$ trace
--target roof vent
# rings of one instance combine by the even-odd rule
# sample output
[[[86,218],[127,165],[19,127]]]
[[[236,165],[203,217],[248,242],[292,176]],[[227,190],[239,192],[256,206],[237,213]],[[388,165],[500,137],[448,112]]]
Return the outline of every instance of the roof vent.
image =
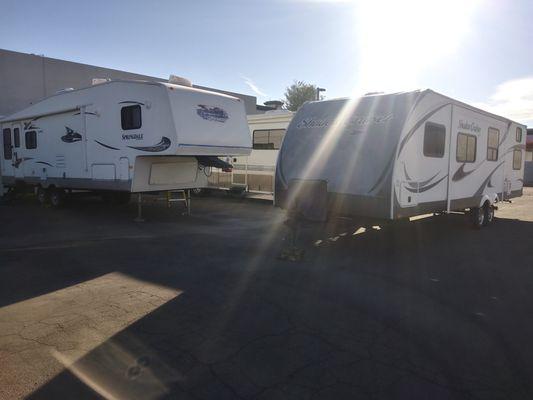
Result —
[[[284,102],[279,100],[268,100],[270,101],[265,101],[263,104],[268,107],[270,107],[274,110],[282,110],[282,108],[284,104]]]
[[[64,88],[59,90],[55,92],[55,94],[59,94],[72,91],[75,89],[73,88],[69,87],[71,88]]]
[[[189,80],[185,78],[174,75],[170,75],[168,81],[171,84],[179,85],[183,86],[192,87],[192,82]]]
[[[93,78],[92,81],[92,85],[96,85],[106,83],[112,80],[108,78]]]

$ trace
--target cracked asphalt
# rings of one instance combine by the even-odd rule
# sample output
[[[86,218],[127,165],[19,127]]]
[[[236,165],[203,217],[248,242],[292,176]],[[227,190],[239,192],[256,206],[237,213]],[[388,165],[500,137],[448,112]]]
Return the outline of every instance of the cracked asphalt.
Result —
[[[284,212],[267,203],[219,196],[193,199],[193,216],[182,216],[179,207],[168,209],[159,204],[145,206],[145,223],[134,223],[135,206],[111,207],[90,198],[76,199],[61,210],[40,207],[32,198],[0,207],[0,399],[79,399],[533,399],[533,249],[528,242],[533,236],[533,189],[526,189],[524,196],[500,207],[494,225],[476,232],[468,226],[463,215],[438,216],[417,220],[406,226],[386,226],[357,234],[357,224],[341,219],[321,229],[304,227],[300,240],[306,252],[304,261],[292,263],[276,259],[285,242]]]

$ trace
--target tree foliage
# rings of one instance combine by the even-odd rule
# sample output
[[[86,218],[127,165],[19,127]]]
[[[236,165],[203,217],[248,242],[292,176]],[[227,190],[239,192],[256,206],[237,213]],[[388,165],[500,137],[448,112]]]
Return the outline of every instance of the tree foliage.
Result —
[[[312,101],[316,99],[316,86],[302,81],[294,81],[290,86],[286,88],[285,93],[285,105],[288,110],[292,111],[296,111],[307,101]]]

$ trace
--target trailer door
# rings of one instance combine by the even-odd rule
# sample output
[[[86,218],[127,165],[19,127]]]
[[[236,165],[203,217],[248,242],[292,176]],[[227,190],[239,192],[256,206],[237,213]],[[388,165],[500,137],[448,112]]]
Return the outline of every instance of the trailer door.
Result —
[[[515,193],[521,190],[523,185],[523,179],[524,157],[523,144],[525,140],[525,134],[523,128],[511,123],[511,126],[507,141],[504,145],[505,153],[504,171],[503,190],[503,198],[508,199],[515,196]]]
[[[22,128],[20,124],[14,124],[12,126],[13,144],[12,149],[13,147],[13,156],[14,174],[16,178],[24,178],[24,165],[19,165],[25,161],[23,156],[24,151],[21,142],[21,138]]]
[[[2,145],[3,150],[2,159],[3,160],[2,165],[2,176],[14,176],[13,153],[13,142],[12,131],[11,127],[6,127],[4,124],[2,131],[2,141],[3,147]]]

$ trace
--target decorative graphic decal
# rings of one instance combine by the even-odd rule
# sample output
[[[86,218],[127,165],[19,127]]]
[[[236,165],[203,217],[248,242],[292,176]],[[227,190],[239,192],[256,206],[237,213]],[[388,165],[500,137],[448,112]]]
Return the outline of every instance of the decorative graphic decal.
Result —
[[[412,181],[407,171],[406,166],[404,161],[403,165],[404,169],[404,173],[406,180],[411,182],[407,182],[410,187],[406,187],[405,189],[413,193],[422,192],[426,191],[437,185],[439,183],[445,178],[447,177],[447,175],[432,184],[429,184],[432,180],[438,176],[440,172],[438,172],[428,179],[423,181],[417,182]]]
[[[137,150],[149,152],[160,152],[165,150],[169,148],[171,144],[171,142],[169,138],[163,136],[160,142],[152,146],[126,146],[128,147]]]
[[[18,158],[13,162],[13,166],[16,168],[19,168],[19,166],[22,162],[34,159],[31,157],[21,157],[23,158]]]
[[[61,138],[62,141],[66,143],[72,143],[77,142],[82,140],[82,135],[77,132],[66,126],[65,125],[66,131],[67,133],[63,136]]]
[[[394,113],[386,113],[388,114],[377,115],[373,114],[367,115],[353,115],[345,120],[334,119],[333,122],[320,118],[311,117],[301,120],[296,126],[297,129],[302,129],[325,128],[331,126],[329,125],[336,126],[342,125],[342,129],[349,131],[349,134],[361,133],[363,128],[367,128],[371,125],[378,125],[387,123],[394,118]]]
[[[41,117],[35,117],[37,118],[33,118],[31,121],[25,122],[23,123],[24,127],[24,130],[40,130],[42,129],[38,127],[34,125],[33,126],[33,122],[39,119]]]
[[[457,181],[461,180],[472,173],[477,170],[479,166],[475,168],[470,171],[464,171],[465,165],[466,167],[466,163],[463,163],[454,174],[452,177],[452,181]]]
[[[91,112],[85,111],[84,115],[90,115],[97,116],[99,115],[95,112]],[[81,111],[79,111],[73,114],[74,116],[79,115],[81,115]]]
[[[104,147],[112,150],[119,150],[118,148],[110,146],[100,142],[97,140],[95,140],[95,142]]]
[[[481,127],[474,122],[471,122],[463,120],[459,120],[458,127],[458,129],[476,134],[479,134],[481,131]]]
[[[39,164],[41,164],[46,165],[52,167],[53,167],[53,165],[47,162],[41,161],[37,161],[34,163]]]
[[[415,188],[405,187],[405,189],[413,193],[421,193],[431,189],[437,185],[445,179],[449,175],[446,175],[441,178],[433,183],[425,186],[421,186],[417,188]],[[432,177],[430,180],[433,179]]]
[[[141,102],[135,101],[124,101],[117,103],[120,104],[135,104],[144,106],[145,104]]]
[[[143,134],[141,133],[137,133],[133,134],[122,134],[122,140],[143,140]]]
[[[503,165],[504,164],[504,160],[497,165],[483,182],[476,192],[474,193],[473,197],[477,197],[482,195],[486,187],[490,181],[493,175],[499,167]]]
[[[219,107],[211,107],[204,105],[199,104],[196,110],[197,115],[206,120],[219,122],[224,123],[229,117],[226,111]]]

